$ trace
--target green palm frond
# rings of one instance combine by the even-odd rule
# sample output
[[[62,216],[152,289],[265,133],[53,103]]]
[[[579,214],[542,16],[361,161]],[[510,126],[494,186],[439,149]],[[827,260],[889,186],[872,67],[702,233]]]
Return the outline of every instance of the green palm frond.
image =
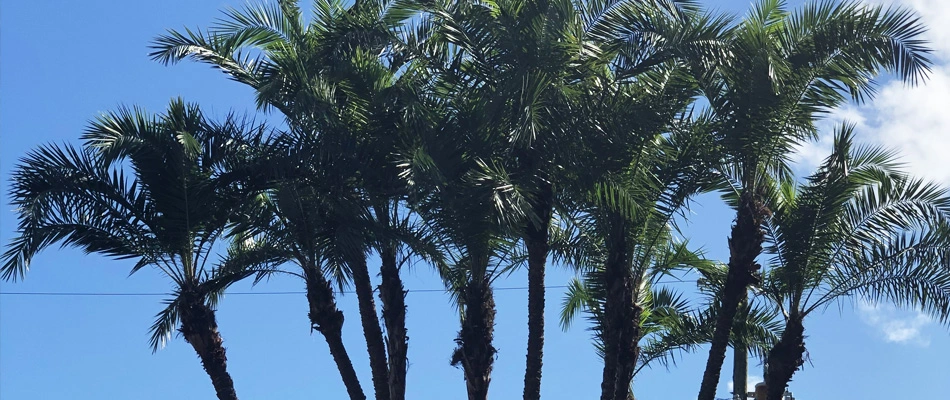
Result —
[[[156,320],[149,330],[151,334],[149,342],[153,353],[165,347],[168,342],[171,338],[174,331],[180,320],[179,308],[180,306],[180,293],[176,290],[170,298],[163,301],[166,306],[163,310],[156,315]]]
[[[130,181],[121,170],[111,169],[106,161],[93,150],[48,145],[33,151],[26,156],[15,170],[10,195],[19,215],[18,236],[12,240],[3,256],[2,279],[16,279],[24,277],[34,256],[48,246],[58,242],[65,246],[79,247],[88,253],[100,253],[118,259],[141,259],[147,263],[165,261],[167,248],[154,233],[161,225],[155,210],[149,203],[147,189],[137,180]]]
[[[853,146],[853,127],[845,125],[836,134],[833,153],[806,182],[793,191],[786,190],[769,201],[778,201],[770,220],[767,251],[773,256],[773,267],[764,286],[765,291],[785,312],[804,316],[817,309],[821,309],[842,298],[856,294],[881,301],[891,301],[901,306],[922,308],[941,321],[945,321],[948,304],[946,294],[947,275],[945,265],[946,228],[950,210],[950,198],[943,187],[909,177],[900,171],[893,152],[870,146]]]
[[[46,145],[30,152],[17,166],[13,174],[12,203],[17,207],[18,235],[8,245],[0,272],[3,279],[22,279],[36,253],[55,243],[114,258],[136,260],[130,273],[153,266],[174,283],[172,296],[152,327],[150,342],[154,351],[164,346],[178,322],[182,296],[186,294],[212,307],[228,286],[251,275],[255,265],[234,263],[226,268],[207,264],[214,252],[216,240],[224,233],[231,218],[248,194],[230,168],[246,146],[268,131],[264,126],[230,115],[223,121],[208,121],[197,106],[178,99],[172,101],[164,114],[151,115],[139,108],[123,108],[95,119],[83,134],[84,147]]]

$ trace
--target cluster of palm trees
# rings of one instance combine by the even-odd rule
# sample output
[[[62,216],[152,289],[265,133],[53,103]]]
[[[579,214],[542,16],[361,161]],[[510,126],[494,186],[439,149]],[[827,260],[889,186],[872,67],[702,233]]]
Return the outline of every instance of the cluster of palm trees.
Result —
[[[405,400],[408,347],[402,266],[421,260],[437,270],[459,311],[459,330],[451,362],[462,369],[469,400],[487,399],[495,357],[493,281],[515,267],[528,269],[528,329],[524,400],[539,400],[544,343],[545,269],[549,261],[571,266],[578,272],[565,297],[561,319],[565,328],[580,313],[587,315],[604,365],[601,400],[629,400],[634,375],[652,362],[669,363],[674,352],[711,344],[698,400],[713,400],[728,346],[736,351],[735,387],[744,388],[749,351],[764,360],[769,399],[779,399],[805,358],[804,318],[834,301],[854,295],[920,309],[943,322],[950,320],[950,196],[943,188],[903,174],[892,151],[854,144],[853,126],[839,127],[830,156],[805,180],[793,177],[790,159],[797,145],[817,137],[819,119],[844,102],[872,97],[875,77],[888,71],[911,85],[925,78],[930,65],[918,18],[906,10],[824,0],[790,11],[781,0],[759,0],[742,20],[711,14],[694,2],[670,0],[315,0],[308,14],[294,0],[277,0],[230,10],[206,30],[170,31],[153,41],[151,57],[166,64],[191,59],[217,67],[230,78],[254,89],[259,110],[281,115],[281,126],[269,126],[238,115],[210,121],[197,106],[176,99],[158,116],[133,107],[100,116],[82,135],[82,147],[43,145],[25,156],[14,171],[11,198],[19,217],[18,234],[8,245],[0,270],[4,279],[22,279],[34,255],[55,242],[161,270],[176,288],[152,327],[151,347],[159,349],[176,329],[196,351],[220,399],[237,399],[215,318],[215,304],[231,283],[283,273],[304,281],[311,327],[325,338],[350,399]],[[725,264],[706,259],[683,240],[684,212],[697,194],[718,191],[735,212]],[[346,285],[354,288],[372,376],[372,392],[359,380],[342,337],[344,315],[335,298]],[[657,280],[679,270],[695,276],[704,300],[698,308]],[[381,260],[378,272],[369,267],[371,253]],[[218,259],[219,240],[227,244],[227,253]]]

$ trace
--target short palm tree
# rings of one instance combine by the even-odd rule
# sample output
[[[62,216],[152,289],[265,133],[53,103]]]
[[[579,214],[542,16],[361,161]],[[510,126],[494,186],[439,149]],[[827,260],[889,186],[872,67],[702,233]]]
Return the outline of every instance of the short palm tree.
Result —
[[[163,115],[151,116],[138,109],[125,109],[99,117],[84,134],[85,145],[81,148],[47,145],[28,154],[14,171],[11,196],[19,218],[18,233],[3,255],[2,276],[6,280],[23,277],[37,253],[56,242],[117,259],[135,259],[134,272],[152,266],[173,282],[174,289],[150,331],[153,351],[163,347],[176,328],[197,353],[221,400],[237,400],[232,378],[227,371],[226,355],[213,311],[218,299],[229,285],[250,275],[249,265],[215,266],[213,247],[224,231],[233,212],[247,199],[237,183],[240,177],[228,171],[229,165],[241,142],[244,129],[253,127],[233,118],[219,124],[206,120],[197,106],[176,99]]]
[[[929,69],[928,50],[920,38],[923,28],[916,17],[904,9],[865,5],[854,1],[834,2],[812,2],[790,14],[783,0],[759,0],[745,19],[734,28],[723,58],[719,62],[699,66],[699,79],[711,110],[720,121],[718,144],[723,154],[723,165],[716,170],[730,183],[728,191],[738,193],[736,217],[729,239],[729,270],[722,297],[718,319],[698,397],[699,400],[714,400],[733,320],[738,306],[749,287],[759,281],[759,264],[755,261],[761,253],[765,233],[761,228],[770,213],[762,198],[762,188],[769,179],[781,179],[789,174],[788,157],[795,145],[816,135],[814,120],[851,98],[860,101],[873,95],[875,76],[882,71],[893,71],[900,79],[912,84],[921,80]]]
[[[650,282],[672,268],[689,266],[701,260],[675,240],[675,219],[685,208],[690,197],[709,187],[708,163],[714,154],[707,152],[709,136],[702,119],[694,120],[682,111],[690,101],[691,83],[675,63],[643,75],[634,83],[613,83],[591,93],[586,114],[599,134],[591,134],[579,151],[590,152],[588,168],[576,172],[576,183],[572,186],[573,214],[566,215],[564,221],[578,239],[569,241],[570,245],[559,245],[556,254],[566,250],[565,260],[576,266],[587,276],[585,285],[602,289],[594,299],[603,303],[593,308],[588,302],[573,303],[599,310],[597,338],[602,344],[604,367],[601,396],[603,400],[626,399],[639,357],[640,341],[649,332],[641,322],[653,307],[650,301]]]
[[[418,189],[410,202],[437,238],[441,238],[442,248],[446,255],[446,264],[440,270],[448,291],[460,309],[461,326],[456,342],[458,346],[452,356],[452,364],[462,368],[469,400],[487,400],[496,351],[493,345],[494,319],[496,311],[492,286],[492,282],[510,268],[514,233],[524,217],[525,202],[522,193],[513,185],[505,171],[487,158],[480,157],[473,150],[481,146],[472,146],[465,151],[459,144],[473,144],[448,135],[440,135],[443,146],[433,146],[435,141],[429,141],[426,145],[433,153],[418,151],[405,164],[407,168],[404,177],[413,183],[410,187]]]
[[[286,273],[304,280],[311,328],[323,335],[351,400],[362,400],[366,398],[344,343],[342,333],[344,314],[337,307],[334,283],[341,288],[346,285],[350,273],[346,266],[348,253],[360,250],[351,248],[352,242],[337,240],[350,235],[361,235],[359,221],[342,221],[334,217],[354,215],[355,210],[340,210],[355,203],[343,193],[325,184],[317,172],[306,167],[309,162],[286,154],[294,154],[290,148],[283,152],[276,150],[282,147],[274,143],[270,143],[254,151],[259,155],[246,166],[255,172],[249,186],[258,188],[256,201],[248,202],[236,222],[234,229],[237,241],[248,244],[234,254],[236,260],[250,260],[251,264],[269,267],[258,272],[258,280],[274,273]],[[292,263],[296,268],[281,268],[287,262]],[[260,156],[261,150],[277,156]]]
[[[944,323],[950,322],[950,255],[946,252],[950,244],[950,194],[946,189],[914,179],[896,171],[892,153],[875,147],[854,147],[852,126],[843,126],[836,134],[833,152],[807,181],[797,187],[789,182],[774,185],[765,199],[773,215],[765,221],[767,252],[773,258],[762,291],[780,308],[786,326],[781,338],[768,353],[766,375],[768,400],[780,400],[795,371],[804,363],[804,318],[817,310],[823,310],[833,302],[853,296],[920,309]]]
[[[633,377],[645,368],[661,365],[668,368],[676,363],[678,353],[696,351],[711,339],[715,322],[716,310],[712,308],[716,288],[720,288],[725,276],[726,266],[702,259],[700,255],[689,251],[685,243],[670,243],[669,248],[660,253],[655,259],[655,265],[648,273],[638,302],[643,310],[640,323],[641,340],[639,356]],[[561,318],[562,326],[565,330],[580,311],[588,314],[598,351],[603,355],[602,335],[604,323],[603,308],[606,295],[600,269],[593,269],[585,273],[581,279],[575,279],[569,286],[563,305]],[[781,327],[776,313],[761,302],[753,301],[739,311],[730,341],[730,346],[747,348],[762,359],[778,338]],[[680,268],[686,268],[701,272],[700,286],[703,293],[711,297],[705,305],[695,308],[676,290],[656,284]],[[737,364],[737,373],[746,374],[743,364]]]

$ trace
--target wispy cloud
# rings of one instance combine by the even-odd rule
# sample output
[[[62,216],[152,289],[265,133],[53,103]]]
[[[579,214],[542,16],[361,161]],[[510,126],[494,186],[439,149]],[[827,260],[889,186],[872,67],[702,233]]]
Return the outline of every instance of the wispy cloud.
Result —
[[[861,105],[849,105],[832,114],[825,125],[824,136],[820,142],[804,144],[795,159],[803,170],[809,172],[830,152],[831,124],[846,120],[857,125],[858,138],[860,142],[881,145],[897,150],[905,163],[907,171],[919,177],[950,184],[950,164],[947,159],[950,149],[950,23],[950,0],[877,0],[876,3],[914,9],[928,29],[924,36],[935,51],[932,56],[935,64],[927,81],[915,88],[898,81],[886,82],[872,101]]]
[[[923,334],[922,330],[933,322],[930,317],[918,311],[905,311],[899,310],[892,306],[883,304],[876,304],[863,300],[857,303],[858,314],[862,321],[873,328],[888,342],[904,344],[912,344],[924,347],[930,345],[930,338]]]

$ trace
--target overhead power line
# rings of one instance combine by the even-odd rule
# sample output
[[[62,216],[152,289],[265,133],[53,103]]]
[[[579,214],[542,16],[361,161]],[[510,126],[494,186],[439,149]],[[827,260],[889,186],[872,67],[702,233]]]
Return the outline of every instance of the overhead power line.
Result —
[[[19,291],[15,292],[0,292],[0,295],[13,296],[59,296],[66,297],[70,296],[87,297],[138,297],[161,296],[168,296],[170,293],[151,292],[141,293],[119,292],[36,292]],[[226,295],[301,295],[306,293],[305,291],[244,291],[240,292],[225,292]],[[447,289],[408,289],[407,293],[444,293]],[[520,286],[518,287],[496,287],[492,289],[495,291],[503,291],[528,290],[527,286]],[[567,285],[551,285],[544,288],[547,289],[560,289],[567,288]],[[690,281],[661,281],[657,284],[676,283],[682,283]],[[343,291],[342,294],[355,294],[355,291]]]
[[[170,293],[160,293],[156,292],[148,293],[125,293],[115,292],[111,293],[105,292],[0,292],[1,295],[40,296],[115,296],[119,297],[124,296],[136,297],[155,296],[166,296]],[[242,292],[225,292],[226,295],[301,295],[307,293],[304,291],[269,291],[253,292],[246,291]],[[421,293],[444,292],[447,289],[408,289],[407,293]],[[494,291],[528,290],[528,287],[495,287]],[[566,285],[556,285],[554,286],[546,286],[545,289],[566,288]],[[355,291],[343,291],[344,294],[355,294]]]

